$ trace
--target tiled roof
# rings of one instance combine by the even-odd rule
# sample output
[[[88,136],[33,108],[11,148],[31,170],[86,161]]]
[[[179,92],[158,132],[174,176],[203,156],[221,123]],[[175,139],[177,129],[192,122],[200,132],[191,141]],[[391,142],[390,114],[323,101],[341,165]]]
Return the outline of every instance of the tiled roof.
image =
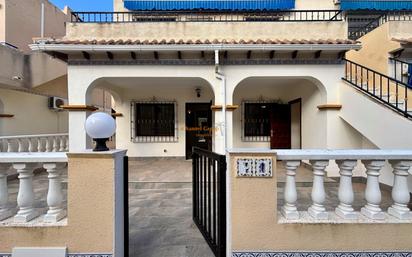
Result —
[[[392,40],[400,43],[406,45],[406,44],[411,45],[412,43],[412,38],[393,38]]]
[[[358,42],[353,40],[345,39],[313,39],[309,40],[303,39],[295,39],[291,40],[283,39],[284,40],[276,39],[265,39],[249,40],[245,39],[237,40],[221,40],[217,39],[209,40],[193,40],[177,39],[145,40],[139,40],[129,39],[125,40],[121,39],[103,40],[84,40],[52,39],[50,40],[38,40],[37,43],[54,44],[64,44],[87,45],[185,45],[208,44],[253,44],[257,45],[262,44],[357,44]]]

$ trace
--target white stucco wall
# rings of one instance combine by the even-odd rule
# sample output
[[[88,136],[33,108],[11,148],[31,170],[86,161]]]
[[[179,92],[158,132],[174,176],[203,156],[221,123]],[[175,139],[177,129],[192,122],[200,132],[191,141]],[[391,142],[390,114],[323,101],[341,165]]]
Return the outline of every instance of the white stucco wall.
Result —
[[[247,65],[235,66],[221,66],[221,72],[226,76],[226,104],[233,104],[233,92],[237,85],[246,79],[252,77],[295,79],[306,81],[309,86],[301,85],[301,92],[295,89],[291,90],[290,97],[298,98],[301,93],[305,97],[304,103],[306,107],[303,121],[307,129],[303,133],[304,147],[312,148],[319,147],[339,148],[339,144],[333,140],[334,134],[329,131],[328,120],[336,119],[337,113],[319,112],[316,106],[321,104],[338,102],[338,87],[343,71],[342,65],[294,65],[292,70],[290,65]],[[156,90],[156,85],[146,85],[151,90],[132,87],[135,92],[123,92],[124,86],[119,78],[133,78],[137,80],[144,78],[198,78],[207,82],[215,93],[215,104],[220,106],[223,102],[223,93],[222,88],[223,82],[215,77],[213,66],[153,66],[149,65],[139,66],[128,65],[122,66],[111,65],[107,66],[69,66],[69,104],[83,104],[90,103],[90,97],[86,97],[89,87],[97,86],[105,88],[109,88],[117,95],[116,110],[123,113],[124,117],[118,120],[127,120],[129,108],[128,99],[133,98],[141,98],[148,95],[152,96],[163,95],[166,91],[170,99],[176,94],[165,90]],[[128,148],[130,157],[141,153],[147,156],[164,156],[165,145],[154,143],[152,148],[145,145],[145,150],[135,150],[135,144],[130,144],[130,122],[125,122],[126,125],[118,124],[116,143],[118,148]],[[88,114],[83,112],[70,112],[70,144],[73,150],[80,150],[90,145],[83,127],[77,124],[83,124]],[[241,137],[236,135],[236,130],[231,122],[233,115],[239,115],[240,110],[226,113],[227,125],[227,149],[237,146],[233,143]],[[214,140],[214,150],[224,153],[224,139],[223,134],[216,133]],[[178,95],[183,98],[179,102],[197,100],[192,89],[180,91]],[[214,114],[215,125],[221,127],[223,123],[223,112],[219,111]],[[183,155],[184,149],[172,148],[166,152],[170,156]],[[255,88],[253,92],[257,95],[266,94],[265,92]],[[317,139],[311,135],[310,129],[317,130]],[[313,96],[309,96],[314,90],[315,86],[319,92]],[[311,121],[320,119],[320,125]],[[179,104],[180,108],[184,108],[184,104]]]
[[[12,118],[4,118],[0,119],[0,136],[19,135],[27,135],[59,133],[66,133],[68,126],[68,117],[67,112],[56,112],[48,109],[48,99],[47,97],[11,90],[0,89],[0,102],[2,102],[3,110],[0,109],[0,113],[11,114],[15,116]]]

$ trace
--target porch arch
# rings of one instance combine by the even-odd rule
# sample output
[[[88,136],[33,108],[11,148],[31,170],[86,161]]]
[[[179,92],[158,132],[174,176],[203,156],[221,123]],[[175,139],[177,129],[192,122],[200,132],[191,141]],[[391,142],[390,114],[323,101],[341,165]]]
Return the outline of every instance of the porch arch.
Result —
[[[297,99],[301,99],[301,103],[300,120],[299,124],[301,133],[291,131],[292,140],[299,135],[299,140],[302,148],[326,148],[327,120],[326,113],[319,111],[317,107],[327,101],[327,89],[318,79],[311,77],[283,77],[255,76],[242,79],[234,88],[232,95],[232,100],[234,105],[238,105],[240,108],[232,114],[232,137],[233,147],[238,148],[270,148],[270,136],[249,139],[245,137],[245,116],[244,109],[246,103],[260,103],[273,102],[281,104],[286,104]]]

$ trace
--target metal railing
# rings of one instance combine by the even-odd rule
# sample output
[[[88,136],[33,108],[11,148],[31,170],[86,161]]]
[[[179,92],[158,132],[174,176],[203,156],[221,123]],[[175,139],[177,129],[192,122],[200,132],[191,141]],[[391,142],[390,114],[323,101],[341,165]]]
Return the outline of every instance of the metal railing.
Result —
[[[412,62],[408,62],[400,60],[399,59],[390,57],[389,59],[392,63],[393,67],[393,77],[397,80],[399,80],[411,86],[412,86]]]
[[[356,40],[373,30],[380,26],[389,21],[412,21],[412,12],[410,11],[393,11],[385,13],[384,13],[374,20],[373,20],[364,26],[354,31],[349,31],[349,39]]]
[[[377,99],[388,107],[400,113],[406,117],[412,119],[412,108],[408,104],[408,95],[412,94],[412,86],[398,80],[354,62],[344,59],[345,63],[345,75],[342,79],[354,86],[375,99]]]
[[[194,147],[192,156],[193,160],[193,219],[205,239],[216,257],[222,257],[226,256],[226,157],[209,151]]]
[[[256,12],[258,11],[248,12],[231,12],[233,13],[214,11],[145,11],[123,12],[73,12],[71,15],[71,23],[119,23],[142,22],[305,22],[328,21],[343,21],[343,13],[339,10],[290,10],[284,11],[278,10],[279,11]]]

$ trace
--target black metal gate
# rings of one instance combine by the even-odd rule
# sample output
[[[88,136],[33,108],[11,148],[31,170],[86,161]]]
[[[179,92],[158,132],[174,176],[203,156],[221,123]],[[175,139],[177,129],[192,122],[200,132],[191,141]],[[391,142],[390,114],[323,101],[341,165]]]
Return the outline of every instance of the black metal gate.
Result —
[[[193,160],[193,220],[209,245],[216,257],[222,257],[226,256],[226,156],[217,154],[210,151],[194,147],[192,156]]]

